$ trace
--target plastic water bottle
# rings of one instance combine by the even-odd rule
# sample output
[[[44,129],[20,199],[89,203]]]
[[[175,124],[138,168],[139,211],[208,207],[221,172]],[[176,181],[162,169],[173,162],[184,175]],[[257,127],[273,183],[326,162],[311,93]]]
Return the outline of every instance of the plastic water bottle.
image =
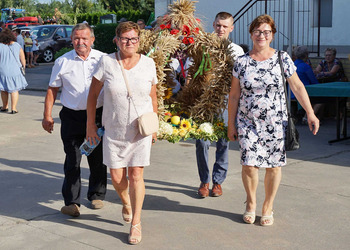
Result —
[[[80,149],[82,155],[85,154],[87,156],[89,156],[93,150],[97,147],[101,140],[101,138],[104,134],[104,127],[102,127],[97,130],[97,135],[98,135],[100,140],[96,142],[98,143],[96,144],[92,144],[92,145],[85,139],[83,143],[80,147],[79,149]]]

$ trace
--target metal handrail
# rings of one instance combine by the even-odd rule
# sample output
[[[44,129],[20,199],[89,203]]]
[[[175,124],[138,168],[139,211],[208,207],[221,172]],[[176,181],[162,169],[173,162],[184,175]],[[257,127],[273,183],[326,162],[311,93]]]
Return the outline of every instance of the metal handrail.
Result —
[[[311,53],[317,53],[318,57],[320,54],[320,42],[321,0],[317,1],[318,5],[318,9],[314,9],[308,0],[299,0],[294,13],[293,0],[289,0],[288,4],[286,4],[286,0],[275,1],[265,0],[249,0],[244,5],[233,17],[235,26],[234,34],[235,34],[236,43],[250,43],[249,39],[249,35],[246,31],[249,24],[255,18],[254,14],[256,15],[263,14],[263,12],[272,16],[276,15],[275,21],[279,28],[275,41],[277,49],[286,49],[286,47],[291,47],[291,45],[304,45],[308,46]],[[317,26],[310,24],[309,20],[318,21]],[[302,32],[302,34],[296,33],[292,32],[293,30]],[[313,18],[312,12],[314,16],[317,11],[317,18]],[[288,32],[289,28],[292,31]]]
[[[254,1],[253,5],[254,4],[259,0],[249,0],[237,13],[233,16],[234,20],[236,20],[236,16],[240,14],[239,13],[243,11],[246,7],[247,6],[248,6],[250,2]],[[251,5],[247,10],[252,7]],[[238,20],[242,15],[237,19]]]
[[[257,1],[258,3],[258,0],[250,0],[240,11],[236,13],[236,15],[234,17],[234,23],[240,19],[244,14],[256,4]],[[241,10],[242,12],[244,8],[251,2],[254,1],[254,3],[250,4],[252,5],[248,7],[237,19],[235,18],[240,12]]]

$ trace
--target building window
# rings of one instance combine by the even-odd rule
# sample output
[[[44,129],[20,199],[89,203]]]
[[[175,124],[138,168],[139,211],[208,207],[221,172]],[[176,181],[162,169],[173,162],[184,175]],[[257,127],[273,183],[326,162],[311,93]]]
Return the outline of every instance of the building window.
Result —
[[[313,0],[313,12],[315,13],[313,17],[313,26],[316,27],[318,26],[318,15],[320,14],[320,27],[332,27],[333,6],[333,0]],[[320,13],[319,11],[319,4],[320,6]]]

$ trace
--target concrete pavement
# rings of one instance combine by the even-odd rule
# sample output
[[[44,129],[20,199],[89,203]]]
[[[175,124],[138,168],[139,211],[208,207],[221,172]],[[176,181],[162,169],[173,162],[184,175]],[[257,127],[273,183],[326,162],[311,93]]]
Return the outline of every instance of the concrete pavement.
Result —
[[[245,192],[241,183],[238,144],[231,141],[229,157],[230,164],[227,178],[223,185],[223,197],[198,199],[196,193],[199,183],[196,165],[194,141],[190,141],[173,144],[163,141],[157,142],[152,150],[151,165],[145,169],[146,194],[142,216],[143,240],[138,246],[128,246],[127,239],[130,225],[124,224],[121,215],[122,205],[113,188],[109,176],[107,196],[104,209],[92,211],[86,198],[88,178],[88,170],[86,158],[82,161],[82,198],[81,217],[71,218],[60,213],[60,209],[63,204],[61,193],[64,154],[60,137],[60,121],[57,115],[62,106],[57,102],[53,110],[55,128],[53,134],[48,134],[41,127],[44,98],[52,65],[45,64],[33,69],[28,69],[26,77],[32,90],[21,91],[18,106],[19,113],[15,115],[0,113],[0,189],[3,194],[0,203],[0,249],[127,249],[131,248],[146,249],[340,249],[349,249],[350,219],[348,215],[350,208],[350,140],[329,145],[327,141],[335,138],[335,120],[324,120],[318,136],[312,136],[306,126],[298,126],[301,137],[301,149],[288,153],[288,164],[283,170],[283,179],[274,206],[275,224],[271,227],[261,227],[258,222],[261,215],[261,207],[264,195],[263,182],[264,171],[260,170],[260,181],[258,191],[258,199],[257,222],[253,225],[244,224],[241,218],[244,210]],[[211,148],[209,157],[211,164],[214,162],[215,148]]]
[[[51,73],[51,70],[54,64],[54,62],[49,62],[51,63],[40,63],[39,66],[34,67],[36,68],[27,68],[26,71],[26,77],[28,84],[28,86],[26,90],[46,91],[50,77]]]

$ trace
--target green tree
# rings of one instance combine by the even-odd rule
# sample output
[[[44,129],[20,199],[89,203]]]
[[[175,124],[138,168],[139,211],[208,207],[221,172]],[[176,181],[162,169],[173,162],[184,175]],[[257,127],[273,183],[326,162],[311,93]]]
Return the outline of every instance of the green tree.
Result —
[[[1,9],[4,8],[19,8],[24,9],[28,12],[30,12],[35,11],[36,7],[35,8],[36,2],[35,0],[0,0],[0,5]]]
[[[149,12],[154,11],[154,0],[99,0],[103,5],[111,11],[113,11],[117,12],[118,10],[125,11],[131,9],[136,10],[151,11]]]
[[[78,8],[80,13],[90,13],[93,6],[93,3],[88,0],[72,0],[72,7],[74,12],[76,12],[77,7]]]

